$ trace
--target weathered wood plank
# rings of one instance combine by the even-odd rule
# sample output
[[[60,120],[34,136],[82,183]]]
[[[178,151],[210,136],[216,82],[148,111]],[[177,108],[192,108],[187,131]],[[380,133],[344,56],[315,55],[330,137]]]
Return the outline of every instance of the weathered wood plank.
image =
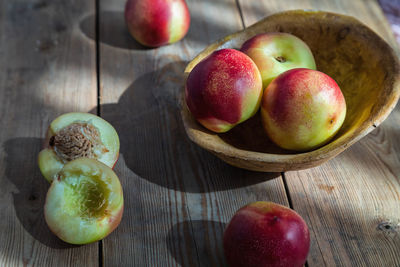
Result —
[[[293,206],[306,220],[310,227],[312,240],[311,250],[308,259],[309,266],[400,266],[400,213],[400,148],[399,135],[400,111],[398,106],[386,121],[374,131],[355,145],[331,161],[319,167],[297,172],[287,172],[285,176]],[[342,13],[354,16],[368,25],[397,49],[395,41],[380,8],[376,1],[339,1],[240,1],[246,26],[265,16],[285,9],[312,8]]]
[[[129,37],[124,25],[123,14],[124,1],[105,1],[100,1],[100,45],[101,115],[115,126],[120,135],[121,143],[121,158],[115,169],[123,184],[125,199],[125,213],[120,226],[113,234],[103,241],[105,266],[125,265],[138,266],[225,266],[222,248],[222,235],[225,224],[239,207],[249,202],[257,200],[270,200],[287,205],[287,201],[282,180],[279,174],[265,174],[248,172],[231,167],[207,152],[197,147],[187,139],[181,120],[178,102],[183,89],[183,71],[186,63],[190,60],[208,44],[226,35],[242,28],[242,22],[234,0],[215,1],[187,1],[191,14],[192,21],[190,30],[184,41],[169,46],[156,49],[144,49]]]
[[[44,220],[43,207],[47,190],[49,185],[41,175],[37,166],[37,156],[50,121],[62,113],[75,110],[88,111],[96,105],[97,93],[95,59],[95,44],[89,39],[83,36],[79,28],[79,20],[85,13],[94,12],[94,1],[41,1],[19,0],[15,1],[0,1],[0,116],[1,120],[0,145],[0,266],[98,266],[98,247],[97,243],[81,247],[73,247],[64,243],[51,233]]]

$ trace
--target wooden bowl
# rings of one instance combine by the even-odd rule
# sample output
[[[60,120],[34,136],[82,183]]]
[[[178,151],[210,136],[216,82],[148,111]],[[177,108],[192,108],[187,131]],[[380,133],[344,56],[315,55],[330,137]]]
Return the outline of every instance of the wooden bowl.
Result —
[[[210,45],[191,61],[185,69],[186,78],[194,66],[215,50],[226,48],[234,48],[239,49],[245,41],[257,34],[268,32],[286,32],[297,36],[307,43],[311,49],[315,58],[318,70],[330,75],[339,85],[345,97],[347,105],[347,114],[343,126],[331,141],[325,145],[312,151],[299,153],[285,150],[278,147],[271,142],[263,131],[259,113],[248,121],[238,125],[228,132],[221,134],[214,133],[201,126],[192,116],[184,102],[181,113],[187,134],[192,141],[213,153],[226,162],[234,166],[254,171],[277,172],[309,168],[320,164],[334,157],[370,132],[384,120],[395,106],[400,94],[400,70],[397,56],[389,45],[369,28],[354,18],[329,12],[295,10],[274,14],[266,18],[244,30],[228,36]]]

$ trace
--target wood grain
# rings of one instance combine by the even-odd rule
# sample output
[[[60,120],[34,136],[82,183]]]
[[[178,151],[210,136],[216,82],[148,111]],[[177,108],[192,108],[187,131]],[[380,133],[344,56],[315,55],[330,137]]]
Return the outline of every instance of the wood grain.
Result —
[[[40,173],[37,164],[37,156],[50,121],[62,113],[75,110],[88,111],[96,105],[97,89],[96,91],[95,45],[91,40],[83,36],[79,28],[79,19],[87,12],[94,12],[94,1],[41,1],[19,0],[17,1],[0,1],[0,117],[1,121],[0,140],[1,147],[0,154],[0,266],[98,266],[98,247],[97,243],[82,247],[68,246],[50,232],[44,220],[43,207],[47,190],[49,186]]]
[[[310,227],[312,243],[308,262],[309,266],[400,266],[400,234],[399,230],[400,216],[400,160],[399,156],[400,150],[399,136],[400,111],[398,106],[383,124],[355,145],[345,152],[322,166],[302,171],[285,173],[285,179],[293,206],[306,220]],[[342,13],[352,15],[368,25],[391,44],[397,50],[396,44],[381,10],[376,1],[287,1],[283,2],[279,1],[240,1],[246,25],[251,24],[265,15],[286,9],[311,8]]]
[[[293,207],[306,219],[311,231],[312,243],[308,266],[400,266],[400,235],[399,231],[400,215],[400,144],[399,139],[400,111],[398,107],[382,125],[346,152],[320,167],[303,171],[286,173],[283,180],[279,174],[256,173],[233,168],[190,142],[186,137],[180,117],[178,101],[183,85],[183,71],[186,64],[207,45],[224,36],[241,29],[243,23],[234,0],[211,1],[188,1],[192,17],[191,28],[185,40],[173,45],[156,49],[146,49],[131,39],[125,28],[122,11],[125,1],[100,1],[100,49],[99,54],[100,72],[96,74],[96,60],[95,1],[17,1],[0,1],[0,116],[2,127],[0,133],[0,229],[0,266],[98,266],[99,262],[105,266],[225,266],[221,240],[225,224],[240,206],[255,200],[269,200],[288,205],[284,187],[286,182]],[[67,245],[51,234],[43,219],[43,206],[48,185],[40,174],[36,162],[48,124],[57,116],[67,111],[97,111],[97,74],[100,78],[101,115],[115,126],[121,137],[121,157],[116,169],[123,185],[126,204],[125,213],[120,227],[103,241],[100,252],[98,243],[78,247]],[[286,9],[303,8],[314,8],[353,15],[370,26],[393,45],[396,45],[378,5],[374,0],[334,1],[302,0],[298,1],[239,1],[245,24],[249,25],[266,15]]]
[[[125,203],[125,212],[120,227],[110,236],[103,241],[104,266],[225,266],[222,248],[222,234],[226,223],[237,209],[246,203],[257,200],[270,200],[288,205],[280,174],[269,174],[255,173],[234,168],[224,163],[211,154],[191,143],[186,136],[180,116],[179,98],[183,89],[184,76],[183,72],[187,62],[207,45],[223,36],[241,29],[242,23],[235,1],[230,0],[218,1],[187,1],[192,19],[189,33],[183,41],[172,45],[155,49],[145,49],[130,38],[124,25],[123,14],[124,1],[105,1],[100,1],[100,57],[101,115],[115,126],[120,135],[121,143],[121,157],[116,167],[116,171],[120,178],[124,189]]]

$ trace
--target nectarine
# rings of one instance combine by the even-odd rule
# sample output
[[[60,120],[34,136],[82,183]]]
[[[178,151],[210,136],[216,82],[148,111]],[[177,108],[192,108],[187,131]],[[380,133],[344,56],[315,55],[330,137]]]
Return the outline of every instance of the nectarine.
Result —
[[[257,35],[246,41],[241,47],[241,51],[248,55],[256,64],[260,71],[263,82],[263,90],[268,86],[270,82],[280,74],[288,70],[295,68],[305,68],[316,69],[316,64],[312,53],[308,45],[299,38],[289,33],[277,32],[270,33],[266,33]]]
[[[261,76],[254,62],[246,55],[238,50],[230,49],[222,49],[214,52],[195,66],[188,76],[185,89],[185,97],[188,108],[196,119],[200,123],[205,127],[215,132],[225,132],[254,115],[259,109],[262,93],[262,87]]]
[[[177,42],[185,36],[189,28],[190,22],[190,14],[185,0],[128,0],[125,7],[125,20],[130,33],[138,42],[146,46],[156,47]]]
[[[310,244],[309,231],[307,226],[301,216],[291,209],[275,203],[260,201],[245,206],[238,210],[229,223],[224,232],[223,241],[224,252],[228,263],[230,267],[300,267],[305,263]]]
[[[118,178],[111,168],[94,159],[84,158],[80,158],[75,160],[68,162],[56,176],[49,189],[47,195],[44,209],[45,219],[49,227],[58,237],[66,242],[73,244],[84,244],[93,242],[102,239],[114,230],[119,224],[121,220],[124,206],[122,187]]]
[[[291,150],[304,151],[316,148],[328,142],[338,131],[345,120],[346,112],[346,104],[345,99],[337,83],[329,76],[321,72],[309,69],[292,69],[281,74],[265,89],[261,106],[261,115],[263,124],[266,132],[272,141],[276,143],[280,147]]]
[[[88,113],[73,112],[64,114],[58,117],[50,124],[47,135],[46,144],[46,148],[41,151],[38,158],[39,167],[44,177],[50,182],[52,181],[54,176],[60,171],[65,163],[78,158],[84,157],[97,159],[110,167],[114,167],[119,155],[119,147],[120,145],[118,135],[113,126],[103,119],[95,115]]]

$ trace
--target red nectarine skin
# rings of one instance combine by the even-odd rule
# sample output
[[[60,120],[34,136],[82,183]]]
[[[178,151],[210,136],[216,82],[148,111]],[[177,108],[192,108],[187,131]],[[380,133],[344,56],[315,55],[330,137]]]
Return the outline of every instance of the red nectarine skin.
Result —
[[[308,229],[303,219],[294,211],[286,207],[270,202],[256,202],[240,209],[233,217],[225,230],[223,242],[225,255],[228,263],[230,267],[245,267],[249,266],[256,267],[300,267],[305,263],[309,248],[310,241]]]
[[[228,130],[243,119],[244,114],[254,114],[258,108],[261,100],[262,84],[260,74],[254,62],[248,56],[241,52],[233,49],[222,49],[215,52],[195,66],[188,77],[185,90],[187,106],[196,119],[200,121],[205,127],[217,132]]]
[[[122,219],[124,209],[124,205],[122,205],[122,206],[118,213],[108,219],[109,225],[109,231],[110,233],[114,231],[119,225]]]
[[[175,39],[181,39],[175,35],[184,36],[188,31],[190,23],[190,15],[185,0],[128,0],[125,9],[125,17],[128,28],[132,35],[141,43],[147,46],[158,47],[176,41]],[[178,25],[171,25],[174,19],[174,10],[180,14],[175,14],[175,16],[183,21]],[[176,31],[176,33],[170,32],[172,31]],[[170,8],[172,4],[174,7]],[[177,28],[171,29],[174,27],[179,27]]]

